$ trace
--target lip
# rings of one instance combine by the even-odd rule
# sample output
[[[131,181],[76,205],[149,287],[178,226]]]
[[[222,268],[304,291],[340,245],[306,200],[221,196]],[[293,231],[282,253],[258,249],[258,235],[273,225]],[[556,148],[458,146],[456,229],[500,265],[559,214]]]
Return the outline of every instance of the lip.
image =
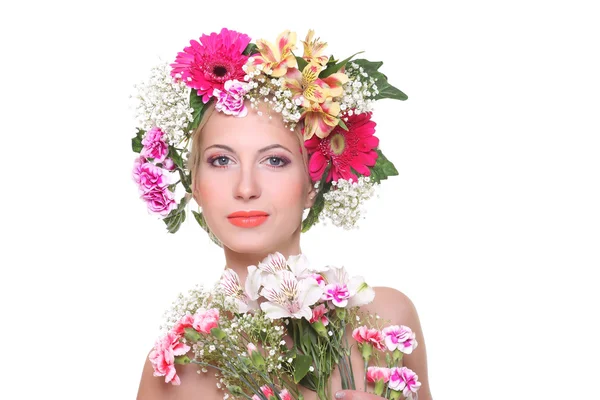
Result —
[[[265,222],[269,215],[269,214],[262,211],[238,211],[228,215],[229,222],[236,226],[244,228],[250,228],[258,226]]]

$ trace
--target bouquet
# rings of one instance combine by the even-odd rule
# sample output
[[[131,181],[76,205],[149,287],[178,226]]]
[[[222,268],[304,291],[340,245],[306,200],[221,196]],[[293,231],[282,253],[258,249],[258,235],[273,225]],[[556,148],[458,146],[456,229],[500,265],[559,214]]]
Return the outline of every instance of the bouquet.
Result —
[[[149,357],[154,367],[154,375],[164,377],[166,383],[181,384],[175,365],[194,363],[205,373],[210,366],[217,371],[217,387],[228,392],[225,397],[270,400],[303,399],[299,385],[315,392],[320,400],[331,399],[330,377],[335,367],[339,368],[343,389],[356,389],[351,356],[354,347],[361,352],[365,376],[364,387],[367,391],[367,382],[372,383],[374,393],[389,399],[414,399],[420,384],[415,373],[402,365],[403,354],[410,354],[417,345],[414,334],[406,325],[381,327],[379,316],[365,315],[359,307],[372,301],[376,292],[360,277],[350,277],[344,267],[327,266],[322,268],[312,268],[303,254],[286,258],[280,252],[269,255],[256,266],[249,266],[244,286],[233,269],[226,269],[218,283],[210,290],[200,287],[190,290],[187,296],[181,295],[166,314],[163,334],[157,341]],[[347,327],[353,328],[351,340],[345,335]]]

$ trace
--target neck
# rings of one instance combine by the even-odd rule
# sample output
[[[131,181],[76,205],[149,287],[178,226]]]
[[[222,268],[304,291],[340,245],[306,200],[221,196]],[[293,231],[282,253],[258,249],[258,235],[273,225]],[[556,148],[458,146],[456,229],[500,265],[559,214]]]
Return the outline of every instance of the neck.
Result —
[[[244,285],[247,275],[247,267],[251,265],[256,265],[270,254],[277,252],[281,253],[286,259],[292,255],[297,255],[301,253],[301,250],[299,240],[299,230],[298,235],[286,243],[282,243],[272,250],[259,253],[239,253],[223,245],[226,263],[225,268],[229,268],[235,271],[239,276],[242,286]]]

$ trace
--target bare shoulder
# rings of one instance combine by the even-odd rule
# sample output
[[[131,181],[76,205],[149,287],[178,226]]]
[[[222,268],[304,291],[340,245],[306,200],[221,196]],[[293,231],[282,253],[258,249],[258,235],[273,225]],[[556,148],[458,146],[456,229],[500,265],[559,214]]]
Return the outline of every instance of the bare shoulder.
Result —
[[[147,356],[143,369],[137,396],[137,400],[189,400],[201,398],[206,399],[223,399],[223,394],[216,387],[216,381],[214,375],[214,371],[211,372],[198,374],[198,367],[192,364],[184,365],[176,365],[177,374],[181,381],[181,385],[173,385],[170,383],[165,383],[164,377],[158,377],[154,376],[154,369],[148,357]]]
[[[389,321],[390,325],[404,325],[410,328],[414,333],[418,344],[416,349],[410,354],[405,355],[403,362],[404,366],[410,368],[417,374],[422,385],[419,391],[419,400],[431,400],[431,394],[428,377],[427,356],[424,336],[416,306],[408,296],[396,289],[389,287],[374,287],[375,293],[374,300],[370,303],[361,307],[361,310],[370,314],[375,314],[385,321]]]
[[[409,326],[410,323],[415,321],[418,317],[416,308],[411,299],[399,290],[389,287],[374,287],[375,295],[374,300],[370,303],[362,307],[363,311],[379,315],[382,319],[391,321],[392,324],[401,324]]]

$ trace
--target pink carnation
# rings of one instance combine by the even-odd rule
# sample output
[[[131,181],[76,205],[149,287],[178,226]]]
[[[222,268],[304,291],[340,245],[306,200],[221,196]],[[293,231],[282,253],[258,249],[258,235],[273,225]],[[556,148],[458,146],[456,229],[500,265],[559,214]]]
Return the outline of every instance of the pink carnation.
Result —
[[[166,188],[158,187],[158,186],[142,194],[141,198],[146,201],[147,206],[149,211],[153,213],[158,214],[164,217],[168,215],[171,211],[177,207],[177,203],[175,201],[173,197],[173,193]]]
[[[166,187],[169,183],[161,168],[147,161],[145,157],[141,156],[136,159],[134,163],[134,167],[132,172],[132,176],[135,182],[139,185],[139,189],[141,194],[148,192],[156,188],[161,188]]]
[[[168,332],[165,336],[157,340],[154,348],[149,355],[149,359],[154,369],[154,376],[165,376],[165,382],[168,383],[170,382],[174,385],[178,385],[181,383],[175,369],[174,362],[175,356],[185,355],[191,348],[187,345],[180,342],[180,336],[172,332]]]
[[[391,369],[389,368],[377,367],[368,367],[367,372],[367,379],[369,382],[373,382],[375,383],[379,380],[383,380],[384,383],[388,382],[390,378],[391,373]]]
[[[319,305],[312,309],[312,317],[309,322],[313,323],[319,320],[323,323],[324,326],[328,326],[329,322],[328,318],[325,315],[328,311],[324,304],[319,304]]]
[[[185,328],[192,327],[193,325],[194,320],[194,316],[190,314],[186,314],[185,316],[181,318],[178,322],[177,321],[171,330],[171,332],[172,332],[178,335],[183,336],[185,332]]]
[[[244,103],[244,97],[247,92],[242,83],[236,80],[230,80],[224,83],[224,90],[214,89],[213,94],[217,99],[215,109],[228,115],[233,115],[239,117],[243,117],[247,115],[248,111]]]
[[[271,387],[267,385],[263,385],[260,389],[263,395],[268,399],[275,398],[275,395]],[[288,389],[285,389],[280,392],[279,393],[279,397],[283,400],[292,400],[292,398],[290,394],[287,390]],[[260,400],[261,398],[257,395],[253,395],[252,399],[255,400]]]
[[[417,392],[421,385],[418,381],[418,375],[413,372],[413,371],[406,367],[402,367],[400,368],[392,368],[388,385],[390,389],[398,391],[402,391],[404,396],[409,399],[412,398],[412,394]]]
[[[344,307],[347,305],[350,294],[348,289],[345,284],[334,283],[324,286],[324,293],[321,300],[331,301],[335,306],[340,307]]]
[[[140,153],[144,157],[153,159],[157,162],[162,162],[168,154],[168,146],[162,138],[164,133],[159,127],[155,127],[148,131],[147,131],[142,141],[143,148]]]
[[[193,328],[197,330],[198,332],[206,334],[210,333],[211,329],[218,326],[219,318],[219,313],[218,309],[213,309],[205,310],[201,309],[194,315]]]
[[[402,325],[393,325],[383,329],[382,332],[384,336],[384,340],[387,347],[391,352],[397,349],[406,354],[411,354],[413,350],[417,347],[417,342],[415,338],[415,334],[409,327]]]
[[[200,333],[209,334],[212,328],[218,327],[219,317],[219,313],[218,309],[211,309],[207,310],[203,309],[199,309],[194,315],[187,314],[177,322],[170,331],[182,336],[185,332],[185,328],[191,327]]]
[[[371,345],[375,348],[379,350],[384,350],[385,346],[383,342],[383,334],[378,330],[374,328],[370,328],[370,329],[365,326],[362,326],[353,330],[352,336],[358,343],[362,344],[366,343]]]

